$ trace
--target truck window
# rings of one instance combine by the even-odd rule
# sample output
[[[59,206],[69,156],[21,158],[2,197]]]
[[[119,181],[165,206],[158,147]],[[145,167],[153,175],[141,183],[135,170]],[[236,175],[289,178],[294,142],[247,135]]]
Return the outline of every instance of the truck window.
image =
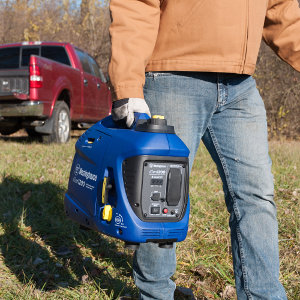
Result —
[[[0,69],[10,69],[19,68],[20,51],[20,47],[7,47],[9,48],[4,48],[0,49]]]
[[[21,66],[24,67],[29,66],[29,62],[30,58],[31,55],[35,55],[39,56],[40,48],[38,47],[23,47],[22,50],[22,55]]]
[[[99,66],[98,65],[94,59],[90,56],[88,56],[89,62],[91,67],[93,71],[93,73],[96,77],[100,78]]]
[[[61,63],[65,64],[69,66],[71,65],[70,62],[69,58],[64,47],[60,46],[42,46],[41,52],[41,56],[55,61]]]
[[[85,72],[90,74],[94,74],[93,73],[89,64],[88,59],[88,55],[81,51],[77,49],[75,49],[76,52],[78,56],[81,63],[82,67],[84,71]]]
[[[89,62],[95,76],[99,78],[100,78],[100,80],[104,83],[108,82],[107,81],[101,69],[95,60],[90,56],[88,56],[89,58]]]

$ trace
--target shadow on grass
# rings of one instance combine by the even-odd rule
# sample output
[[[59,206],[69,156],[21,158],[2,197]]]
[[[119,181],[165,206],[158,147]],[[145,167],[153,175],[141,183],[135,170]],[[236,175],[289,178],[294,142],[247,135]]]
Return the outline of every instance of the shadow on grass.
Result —
[[[35,136],[28,136],[24,129],[14,134],[10,135],[1,135],[0,133],[0,141],[11,142],[21,143],[24,144],[39,143],[43,143],[43,141],[42,137],[38,134]],[[73,129],[75,130],[71,130],[71,133],[70,136],[72,140],[74,138],[77,139],[84,133],[86,129]]]
[[[1,250],[6,266],[15,274],[19,281],[25,283],[29,281],[34,282],[37,288],[45,290],[52,290],[62,286],[75,287],[83,283],[89,282],[105,290],[109,296],[112,292],[116,297],[120,292],[134,294],[135,292],[132,288],[126,287],[126,283],[109,272],[107,266],[111,266],[118,271],[118,277],[131,277],[131,256],[118,251],[117,245],[95,232],[81,230],[78,225],[68,220],[64,214],[63,200],[65,191],[58,186],[50,182],[39,183],[39,184],[23,182],[17,177],[6,176],[0,185],[0,222],[5,233],[0,236]],[[82,253],[90,253],[96,260],[89,257],[84,257]]]
[[[31,138],[25,135],[19,136],[3,136],[1,135],[0,137],[0,141],[11,142],[15,142],[25,144],[29,144],[37,141],[37,139],[33,138]]]
[[[45,143],[42,139],[41,137],[37,137],[19,136],[0,136],[0,141],[11,142],[19,143],[24,144],[29,144],[38,143],[42,144]],[[78,139],[80,135],[72,134],[71,137],[71,139]]]

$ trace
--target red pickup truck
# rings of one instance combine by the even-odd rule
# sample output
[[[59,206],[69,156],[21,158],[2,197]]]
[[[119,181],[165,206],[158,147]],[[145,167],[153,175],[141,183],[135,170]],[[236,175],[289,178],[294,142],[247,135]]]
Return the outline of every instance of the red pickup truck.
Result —
[[[40,136],[44,141],[49,142],[65,143],[69,140],[71,126],[82,123],[93,123],[110,114],[111,110],[111,94],[104,75],[94,59],[85,52],[68,43],[48,42],[26,42],[20,43],[0,45],[0,133],[6,136],[24,127],[30,136]]]

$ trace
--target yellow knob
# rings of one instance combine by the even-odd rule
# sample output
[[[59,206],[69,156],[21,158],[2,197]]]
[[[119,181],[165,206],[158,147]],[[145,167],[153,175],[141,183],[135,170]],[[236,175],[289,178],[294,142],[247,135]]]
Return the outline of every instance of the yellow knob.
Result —
[[[152,118],[155,119],[164,119],[166,118],[162,115],[153,115]]]
[[[103,220],[105,220],[109,222],[112,220],[112,209],[111,205],[105,205],[103,209],[102,216]]]

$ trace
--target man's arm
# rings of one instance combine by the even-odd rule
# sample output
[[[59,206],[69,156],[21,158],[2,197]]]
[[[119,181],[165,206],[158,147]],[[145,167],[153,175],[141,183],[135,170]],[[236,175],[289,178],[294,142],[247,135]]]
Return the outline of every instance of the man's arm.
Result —
[[[292,66],[295,70],[300,71],[300,9],[297,0],[269,0],[268,8],[266,16],[263,34],[264,41],[277,53],[277,55]]]
[[[112,23],[110,29],[112,47],[111,62],[110,60],[109,71],[110,79],[113,86],[116,99],[133,98],[144,98],[143,93],[143,87],[145,80],[145,68],[152,54],[156,41],[160,19],[160,0],[111,0],[110,4],[110,8],[112,16]]]

